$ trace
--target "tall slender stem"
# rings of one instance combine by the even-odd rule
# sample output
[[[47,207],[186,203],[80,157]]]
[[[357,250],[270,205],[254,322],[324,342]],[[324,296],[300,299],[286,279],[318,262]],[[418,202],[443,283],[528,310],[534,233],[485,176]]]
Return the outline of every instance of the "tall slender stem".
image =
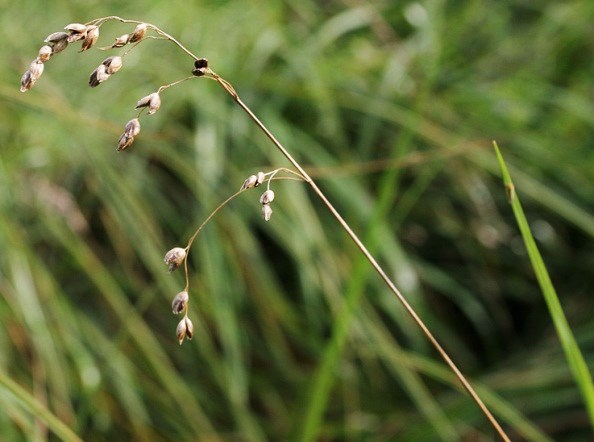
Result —
[[[313,180],[302,167],[241,99],[231,84],[207,67],[201,70],[201,76],[215,80],[249,116],[252,120],[301,175],[339,223],[399,301],[446,363],[454,373],[464,388],[486,416],[501,438],[505,441],[511,440],[450,357],[411,306],[373,256]],[[188,55],[195,60],[200,59],[176,39],[153,24],[146,23],[149,28],[153,29],[156,33],[172,42]],[[109,20],[115,20],[125,23],[144,23],[136,20],[129,20],[116,16],[110,16],[94,20],[87,24],[94,24],[98,26]],[[229,201],[227,200],[202,224],[190,239],[186,248],[187,251],[206,222],[223,206]],[[185,264],[186,276],[186,289],[188,284],[187,269],[187,260]],[[241,191],[234,195],[228,199],[231,199],[238,195]]]
[[[407,312],[423,332],[427,338],[456,376],[464,388],[486,416],[503,441],[510,441],[508,436],[465,377],[406,299],[401,293],[383,269],[344,219],[331,203],[314,181],[297,161],[256,116],[251,110],[240,98],[232,86],[214,72],[213,77],[233,99],[248,115],[277,148],[304,178],[313,190],[363,254],[391,291],[401,303]]]

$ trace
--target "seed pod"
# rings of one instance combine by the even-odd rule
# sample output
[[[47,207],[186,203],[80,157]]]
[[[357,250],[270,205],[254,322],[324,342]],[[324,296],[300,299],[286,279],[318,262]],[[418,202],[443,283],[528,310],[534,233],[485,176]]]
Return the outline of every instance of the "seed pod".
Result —
[[[69,35],[67,39],[69,43],[84,39],[86,35],[87,28],[85,25],[78,23],[73,23],[68,25],[63,29],[69,31]]]
[[[93,71],[89,79],[89,84],[91,87],[95,87],[107,80],[110,76],[105,65],[101,64]]]
[[[125,127],[124,132],[120,137],[118,142],[118,146],[117,150],[120,151],[124,150],[130,146],[133,142],[135,137],[140,131],[140,125],[139,120],[136,118],[131,120],[127,123]]]
[[[58,41],[54,43],[50,43],[52,47],[53,53],[55,54],[60,52],[67,48],[68,44],[68,40],[67,39],[63,39]]]
[[[125,135],[134,137],[135,136],[140,132],[140,124],[138,118],[134,118],[127,123],[125,127],[124,133]]]
[[[272,215],[272,210],[269,204],[263,204],[262,209],[262,215],[265,221],[269,221]]]
[[[208,60],[205,58],[200,58],[196,60],[195,59],[194,65],[196,69],[208,68]]]
[[[184,317],[182,319],[178,324],[176,328],[176,335],[180,346],[181,344],[182,346],[183,341],[186,336],[187,330],[187,325]]]
[[[192,322],[187,316],[185,317],[186,335],[187,339],[190,340],[193,338],[194,334],[194,327]]]
[[[180,247],[175,247],[167,252],[164,258],[164,262],[169,265],[169,272],[175,271],[176,269],[180,267],[183,263],[186,257],[186,250]]]
[[[21,78],[21,85],[20,90],[21,92],[25,92],[33,87],[35,81],[32,80],[31,72],[28,69],[23,75]]]
[[[260,199],[260,203],[264,205],[266,205],[270,203],[274,200],[275,195],[273,191],[269,189],[262,194],[262,195]]]
[[[133,32],[130,36],[128,41],[131,43],[134,43],[139,41],[143,39],[146,33],[147,29],[147,24],[145,23],[140,23],[142,24],[138,24]]]
[[[128,43],[129,39],[129,34],[124,34],[119,37],[116,38],[114,43],[112,46],[112,48],[117,48],[125,46]]]
[[[133,143],[134,139],[134,137],[127,136],[126,134],[122,134],[119,139],[117,151],[121,151],[126,149],[127,148]]]
[[[31,64],[29,70],[31,75],[31,79],[34,84],[38,79],[39,79],[42,74],[44,70],[44,64],[36,59]]]
[[[43,45],[39,50],[37,60],[43,63],[49,60],[53,52],[52,47],[48,45]]]
[[[85,39],[84,39],[80,52],[85,51],[89,49],[95,44],[98,39],[99,35],[99,27],[92,25],[91,25],[87,27]]]
[[[150,108],[148,114],[151,115],[155,113],[159,109],[161,104],[161,100],[159,95],[156,91],[140,99],[137,103],[135,109],[146,107]]]
[[[208,67],[208,60],[205,58],[201,58],[196,60],[194,64],[195,68],[191,71],[194,76],[204,76]]]
[[[178,293],[173,300],[172,305],[172,310],[174,314],[178,314],[182,312],[186,309],[189,298],[188,292],[184,290],[184,291]]]
[[[87,26],[84,25],[79,23],[72,23],[68,25],[64,28],[64,29],[71,32],[72,33],[83,33],[87,31]]]
[[[68,45],[68,40],[69,34],[65,32],[56,32],[49,35],[44,41],[49,44],[52,48],[53,53],[58,53],[65,49]]]
[[[44,41],[45,42],[54,44],[68,39],[69,34],[65,32],[59,31],[61,32],[55,32],[49,35]]]
[[[255,186],[256,187],[257,187],[262,184],[263,180],[264,182],[265,174],[261,171],[257,173],[257,180]]]
[[[240,189],[241,190],[245,190],[249,188],[251,188],[255,186],[257,182],[257,179],[256,175],[251,175],[246,179]]]
[[[121,69],[123,62],[121,57],[119,56],[113,56],[106,58],[102,63],[106,68],[106,72],[110,75],[115,73]]]

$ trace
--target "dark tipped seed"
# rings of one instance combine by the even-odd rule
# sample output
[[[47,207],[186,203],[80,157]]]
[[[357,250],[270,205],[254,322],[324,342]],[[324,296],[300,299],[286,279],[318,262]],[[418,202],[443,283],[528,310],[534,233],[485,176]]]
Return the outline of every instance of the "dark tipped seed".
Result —
[[[20,91],[22,92],[26,92],[26,91],[31,89],[34,83],[31,76],[31,72],[29,70],[25,72],[21,78],[21,84]]]
[[[187,330],[187,325],[184,317],[182,319],[178,324],[176,328],[176,335],[180,346],[183,342],[186,336]]]
[[[185,319],[186,331],[186,337],[189,341],[190,340],[193,338],[194,334],[194,327],[192,322],[186,315]]]
[[[39,50],[37,59],[41,62],[45,62],[49,60],[53,52],[52,48],[48,45],[43,45]]]
[[[264,182],[265,174],[261,171],[257,173],[257,180],[255,186],[257,187],[262,184],[263,180]]]
[[[257,178],[256,175],[251,175],[246,179],[240,189],[241,190],[245,190],[249,188],[251,188],[255,186],[257,182]]]
[[[208,67],[208,60],[205,58],[200,58],[195,61],[194,65],[196,69],[203,69]]]
[[[121,57],[119,56],[111,56],[107,58],[101,63],[106,67],[106,72],[111,75],[119,71],[122,66],[123,62]]]
[[[182,265],[186,257],[186,250],[180,247],[175,247],[167,252],[164,258],[164,262],[169,265],[169,272],[174,271]]]
[[[129,39],[129,34],[125,34],[118,37],[116,38],[114,43],[112,46],[112,48],[117,48],[125,46],[128,43]]]
[[[107,69],[105,65],[102,64],[94,70],[91,75],[89,79],[89,84],[91,87],[95,87],[107,80],[110,76],[111,75],[107,73]]]
[[[69,34],[65,32],[55,32],[49,35],[44,41],[44,42],[51,43],[57,43],[61,41],[67,40]]]
[[[260,203],[264,205],[266,205],[270,203],[274,200],[275,196],[274,192],[272,190],[268,189],[262,195],[260,199]]]
[[[89,49],[97,42],[99,35],[99,28],[96,26],[92,25],[87,27],[86,35],[81,48],[81,52]]]
[[[147,30],[147,25],[144,23],[140,23],[142,24],[138,24],[133,32],[130,36],[128,41],[131,43],[134,43],[139,41],[143,39],[145,35]]]
[[[174,314],[179,314],[185,310],[189,299],[189,296],[187,291],[182,291],[177,294],[173,300],[172,305],[172,310]]]

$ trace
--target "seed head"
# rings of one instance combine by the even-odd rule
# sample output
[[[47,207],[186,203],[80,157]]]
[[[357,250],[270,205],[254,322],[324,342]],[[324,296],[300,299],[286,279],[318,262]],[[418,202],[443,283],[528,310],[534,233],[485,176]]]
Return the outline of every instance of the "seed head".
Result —
[[[53,52],[52,47],[48,45],[43,45],[39,50],[37,60],[43,63],[49,60]]]
[[[130,37],[129,34],[124,34],[116,38],[114,43],[112,46],[112,48],[117,48],[125,46],[128,42]]]
[[[175,247],[167,252],[164,258],[164,262],[169,265],[169,272],[175,271],[176,269],[180,267],[183,263],[186,257],[186,249],[179,247]]]
[[[269,204],[263,204],[262,207],[262,215],[265,221],[269,221],[272,215],[272,211],[273,212]]]
[[[107,72],[107,68],[103,63],[94,70],[90,76],[89,80],[89,84],[91,87],[95,87],[108,79],[111,75]]]
[[[262,195],[260,199],[260,203],[264,205],[267,205],[273,201],[275,196],[274,192],[272,190],[268,189]]]
[[[240,189],[241,190],[245,190],[249,188],[255,187],[256,183],[257,183],[257,179],[256,175],[251,175],[246,179]]]
[[[140,99],[137,103],[135,108],[138,109],[138,108],[147,107],[149,108],[149,115],[153,114],[160,108],[161,102],[160,96],[156,91]]]
[[[81,51],[85,51],[91,48],[95,44],[98,39],[99,35],[99,27],[93,25],[89,25],[86,30],[86,35],[82,44]]]
[[[131,43],[134,43],[139,41],[143,39],[146,33],[147,29],[147,24],[145,23],[140,23],[142,24],[138,24],[133,32],[130,36],[128,41]]]
[[[173,300],[172,305],[172,310],[174,314],[179,314],[185,310],[186,309],[189,298],[188,292],[184,290],[184,291],[178,293]]]
[[[101,63],[106,67],[106,71],[110,76],[118,71],[119,71],[122,66],[123,62],[121,57],[119,56],[112,56],[107,58]]]

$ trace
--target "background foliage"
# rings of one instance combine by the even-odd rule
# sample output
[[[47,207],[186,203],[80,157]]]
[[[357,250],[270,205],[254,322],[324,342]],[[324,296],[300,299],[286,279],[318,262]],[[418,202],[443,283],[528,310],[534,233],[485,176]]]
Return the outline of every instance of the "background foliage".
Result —
[[[69,49],[48,62],[44,75],[32,91],[21,95],[18,82],[46,35],[72,23],[114,14],[154,23],[209,60],[213,68],[231,82],[252,109],[305,165],[396,281],[514,438],[533,440],[583,440],[592,436],[583,404],[572,379],[505,196],[490,141],[497,138],[571,326],[590,366],[594,361],[593,277],[594,117],[594,3],[590,1],[358,1],[150,1],[22,2],[0,0],[2,30],[0,90],[0,375],[0,433],[6,441],[54,439],[34,406],[48,410],[85,440],[283,440],[301,437],[320,440],[492,440],[492,429],[335,223],[301,183],[275,182],[274,218],[266,225],[260,217],[258,192],[245,194],[226,208],[200,236],[191,254],[191,315],[197,328],[195,340],[178,347],[170,301],[183,285],[183,274],[168,275],[161,259],[167,249],[184,243],[198,223],[252,173],[287,165],[213,81],[199,80],[165,91],[160,112],[142,120],[143,130],[130,150],[116,155],[117,139],[138,98],[190,73],[190,60],[168,42],[144,42],[126,58],[123,70],[97,89],[88,89],[88,76],[106,54]],[[102,28],[101,47],[129,28],[111,22]]]

